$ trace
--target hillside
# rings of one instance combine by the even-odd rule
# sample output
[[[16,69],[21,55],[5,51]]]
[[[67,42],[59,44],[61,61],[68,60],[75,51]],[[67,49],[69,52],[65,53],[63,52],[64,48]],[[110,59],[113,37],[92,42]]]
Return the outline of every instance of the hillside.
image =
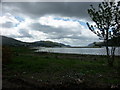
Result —
[[[49,47],[69,47],[71,46],[60,43],[49,41],[39,41],[31,43],[30,42],[30,46],[36,46]]]
[[[2,45],[16,46],[31,46],[32,47],[36,46],[47,47],[69,47],[71,46],[67,45],[60,43],[49,41],[38,41],[30,43],[31,42],[23,42],[9,37],[4,36],[0,36],[1,39],[2,37]]]
[[[23,46],[27,44],[27,43],[21,41],[8,37],[4,36],[0,36],[1,39],[2,37],[2,45],[6,45],[15,46]]]

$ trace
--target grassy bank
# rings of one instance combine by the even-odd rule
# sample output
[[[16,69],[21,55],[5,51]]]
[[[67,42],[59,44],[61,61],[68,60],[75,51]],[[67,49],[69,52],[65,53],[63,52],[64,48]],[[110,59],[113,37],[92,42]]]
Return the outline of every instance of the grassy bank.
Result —
[[[23,47],[11,47],[11,49],[10,49],[12,54],[11,61],[8,63],[3,64],[3,88],[49,88],[102,88],[120,88],[120,75],[119,77],[120,71],[119,72],[120,65],[120,61],[119,59],[120,57],[116,57],[115,56],[116,60],[114,64],[114,67],[108,67],[107,65],[107,61],[106,56],[85,55],[65,54],[45,53],[34,53],[33,50]]]

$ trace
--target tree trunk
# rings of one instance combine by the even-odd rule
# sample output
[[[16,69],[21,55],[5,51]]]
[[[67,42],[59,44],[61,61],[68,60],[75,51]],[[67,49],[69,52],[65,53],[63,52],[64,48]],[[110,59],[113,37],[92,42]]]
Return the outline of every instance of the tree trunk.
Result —
[[[113,65],[115,58],[115,48],[116,47],[112,46],[111,51],[111,55],[109,65],[111,67],[113,67]]]
[[[113,67],[114,57],[115,50],[115,46],[113,44],[112,48],[109,49],[108,45],[109,47],[108,42],[109,38],[108,37],[108,27],[106,30],[106,39],[105,37],[106,48],[107,54],[108,66]],[[114,40],[112,40],[112,43],[114,43]]]
[[[108,46],[108,41],[106,41],[106,48],[107,54],[108,66],[113,67],[113,65],[115,58],[115,51],[116,47],[114,45],[110,48],[108,47],[109,45]],[[113,40],[112,43],[114,43]]]
[[[108,30],[106,30],[107,35],[106,33],[106,39],[104,40],[105,42],[107,55],[108,66],[111,66],[110,61],[110,54],[108,44]]]
[[[111,66],[110,59],[109,50],[109,48],[106,41],[106,46],[107,56],[108,66]]]

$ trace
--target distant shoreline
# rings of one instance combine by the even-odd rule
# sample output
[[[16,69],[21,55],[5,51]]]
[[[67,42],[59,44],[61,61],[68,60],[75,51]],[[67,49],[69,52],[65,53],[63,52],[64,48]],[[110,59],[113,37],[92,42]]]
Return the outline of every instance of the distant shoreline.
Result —
[[[67,47],[70,48],[103,48],[101,47]]]

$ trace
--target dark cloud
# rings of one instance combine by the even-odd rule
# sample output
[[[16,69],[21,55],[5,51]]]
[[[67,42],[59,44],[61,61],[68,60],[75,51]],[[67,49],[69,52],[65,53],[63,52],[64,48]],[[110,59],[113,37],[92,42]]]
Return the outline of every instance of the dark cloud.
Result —
[[[99,3],[97,2],[19,2],[15,3],[14,1],[14,3],[10,2],[4,2],[3,5],[3,13],[9,12],[13,14],[19,14],[19,15],[23,14],[32,17],[30,18],[35,18],[33,19],[40,17],[44,15],[51,15],[49,14],[58,15],[70,17],[75,17],[83,19],[87,19],[88,20],[90,19],[88,14],[87,13],[87,9],[91,7],[90,6],[91,4],[96,7],[97,7]]]

